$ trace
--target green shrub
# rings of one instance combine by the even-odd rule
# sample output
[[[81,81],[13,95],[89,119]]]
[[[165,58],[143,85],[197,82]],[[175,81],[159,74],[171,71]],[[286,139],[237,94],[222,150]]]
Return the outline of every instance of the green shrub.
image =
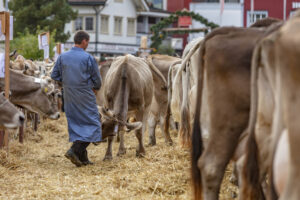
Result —
[[[161,54],[165,54],[171,56],[173,56],[175,52],[175,50],[170,46],[172,45],[160,45],[155,53]]]
[[[10,50],[12,51],[17,50],[18,53],[27,59],[39,60],[43,60],[44,58],[44,54],[43,50],[39,50],[38,43],[38,34],[42,33],[43,31],[38,30],[36,34],[30,34],[30,33],[27,28],[24,33],[18,33],[16,38],[13,39],[10,44]],[[50,34],[50,41],[49,56],[51,59],[54,55],[53,49],[55,45],[56,44],[54,39],[55,31],[51,33]]]

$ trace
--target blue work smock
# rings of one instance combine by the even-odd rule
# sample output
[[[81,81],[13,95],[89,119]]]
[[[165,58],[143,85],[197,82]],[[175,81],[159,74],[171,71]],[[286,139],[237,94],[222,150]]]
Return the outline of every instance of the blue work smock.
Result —
[[[101,78],[97,63],[93,57],[81,48],[77,47],[73,47],[71,50],[64,53],[59,56],[52,72],[51,77],[54,80],[62,82],[64,91],[63,93],[64,101],[64,107],[68,123],[69,141],[72,142],[76,141],[93,142],[101,141],[102,136],[100,120],[96,102],[96,97],[93,91],[93,89],[99,90],[101,86]]]

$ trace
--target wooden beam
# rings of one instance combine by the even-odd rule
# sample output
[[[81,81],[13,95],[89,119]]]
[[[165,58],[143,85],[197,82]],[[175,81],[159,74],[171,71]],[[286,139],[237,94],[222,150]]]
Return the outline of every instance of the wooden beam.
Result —
[[[167,32],[182,31],[199,31],[199,32],[208,30],[208,28],[165,28],[161,30]]]

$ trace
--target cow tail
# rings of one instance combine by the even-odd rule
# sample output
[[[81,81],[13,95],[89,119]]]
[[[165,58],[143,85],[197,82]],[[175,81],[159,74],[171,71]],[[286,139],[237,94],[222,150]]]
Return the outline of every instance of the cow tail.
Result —
[[[127,86],[127,80],[128,76],[127,74],[128,60],[128,56],[125,56],[125,59],[123,63],[122,62],[121,79],[121,102],[120,106],[121,106],[119,110],[120,112],[118,118],[124,121],[128,120],[126,119],[128,110],[128,98],[129,96],[128,91],[127,92],[125,91],[128,90]]]
[[[179,132],[179,139],[180,137],[182,147],[190,147],[191,145],[191,134],[190,136],[191,129],[190,124],[189,105],[188,103],[189,97],[188,93],[189,89],[189,78],[190,74],[189,73],[190,71],[187,63],[184,69],[183,68],[183,73],[181,73],[182,77],[183,96],[181,108],[181,116],[180,118],[181,124]]]
[[[168,72],[168,98],[167,111],[165,117],[165,119],[164,130],[166,134],[169,130],[170,123],[171,111],[171,107],[172,91],[172,70],[174,65],[175,67],[175,65],[180,63],[182,61],[177,61],[175,62],[171,65],[170,66]]]
[[[200,170],[198,166],[198,161],[202,153],[203,149],[203,145],[201,129],[200,118],[202,99],[203,82],[204,62],[205,47],[205,43],[204,41],[200,47],[200,58],[198,74],[197,93],[196,104],[196,108],[194,122],[192,137],[192,157],[191,155],[192,166],[191,171],[193,191],[194,199],[202,199],[202,192],[201,175]]]
[[[246,146],[246,154],[245,161],[243,169],[243,182],[246,184],[243,184],[242,193],[245,199],[253,200],[260,199],[264,199],[264,197],[260,181],[260,176],[258,160],[258,149],[257,144],[255,138],[255,127],[257,114],[258,98],[258,85],[257,87],[258,70],[260,59],[260,45],[254,49],[252,58],[251,73],[251,100],[250,113],[248,130],[249,134],[248,140]]]

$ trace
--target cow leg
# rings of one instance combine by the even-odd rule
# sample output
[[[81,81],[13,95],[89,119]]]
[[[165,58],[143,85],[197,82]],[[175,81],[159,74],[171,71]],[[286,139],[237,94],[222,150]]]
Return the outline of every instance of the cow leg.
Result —
[[[229,128],[221,130],[218,132],[211,132],[211,136],[206,148],[203,153],[198,162],[198,166],[201,172],[203,188],[204,196],[204,200],[214,200],[219,199],[219,193],[221,182],[223,178],[226,167],[230,160],[238,143],[239,136],[242,132],[242,128],[227,127]]]
[[[109,136],[111,137],[108,137],[108,145],[107,150],[105,156],[103,160],[105,161],[106,160],[112,160],[112,148],[113,136]]]
[[[143,143],[143,137],[145,132],[148,115],[148,110],[146,109],[145,113],[141,112],[137,114],[137,121],[142,121],[143,123],[142,129],[140,129],[136,131],[135,132],[136,137],[137,137],[139,144],[136,152],[136,156],[139,157],[144,157],[145,155],[145,149]]]
[[[149,145],[152,146],[156,145],[156,141],[155,130],[157,123],[157,121],[154,115],[150,114],[148,121],[148,125],[149,141]]]
[[[119,131],[120,142],[119,149],[117,155],[118,156],[120,156],[126,154],[126,149],[124,143],[124,131]]]
[[[172,145],[173,143],[172,139],[171,139],[169,131],[165,132],[164,126],[165,122],[165,118],[164,116],[160,116],[160,128],[163,133],[164,137],[165,137],[165,141],[168,145]]]

